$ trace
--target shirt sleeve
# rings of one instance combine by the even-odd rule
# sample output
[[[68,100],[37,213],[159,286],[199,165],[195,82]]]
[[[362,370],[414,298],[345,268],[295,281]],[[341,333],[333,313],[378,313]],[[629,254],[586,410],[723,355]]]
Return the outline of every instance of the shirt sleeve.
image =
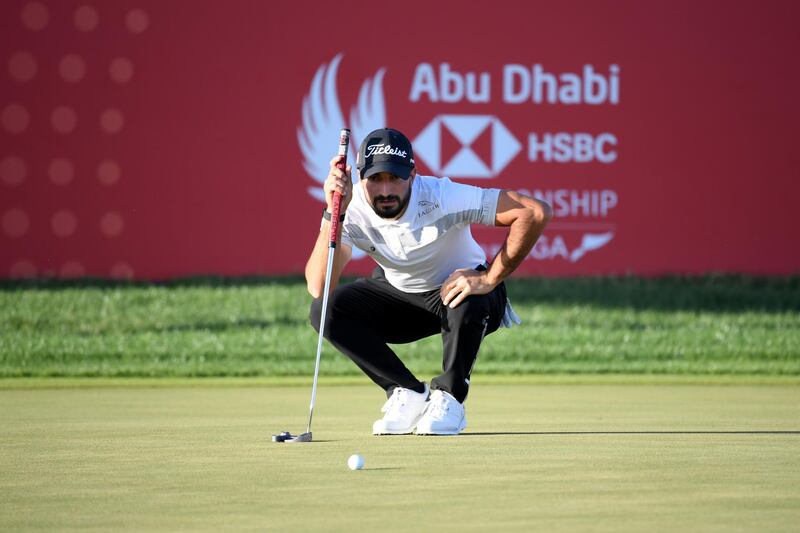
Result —
[[[342,229],[340,237],[340,242],[353,248],[354,244],[346,225],[342,222]]]
[[[485,188],[453,182],[448,178],[444,178],[442,199],[446,202],[448,212],[452,214],[457,222],[461,224],[470,224],[475,223],[494,226],[498,200],[501,189]]]

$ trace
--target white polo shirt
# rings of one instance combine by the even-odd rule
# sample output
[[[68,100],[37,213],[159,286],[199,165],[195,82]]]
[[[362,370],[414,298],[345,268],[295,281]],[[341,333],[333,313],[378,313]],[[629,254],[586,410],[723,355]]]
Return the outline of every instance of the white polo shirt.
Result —
[[[453,182],[449,179],[418,175],[413,182],[411,196],[406,211],[399,219],[390,220],[379,217],[368,202],[360,185],[353,186],[353,198],[347,209],[342,231],[341,243],[360,248],[372,257],[383,269],[390,284],[402,291],[416,293],[438,289],[451,273],[460,268],[473,268],[486,262],[486,254],[471,235],[470,224],[477,223],[493,226],[500,190],[482,188]]]

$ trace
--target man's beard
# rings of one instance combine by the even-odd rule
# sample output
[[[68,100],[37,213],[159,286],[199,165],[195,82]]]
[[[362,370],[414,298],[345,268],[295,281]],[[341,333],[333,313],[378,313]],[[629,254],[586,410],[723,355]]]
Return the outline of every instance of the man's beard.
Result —
[[[411,195],[411,189],[410,187],[404,199],[401,199],[398,195],[376,196],[373,200],[372,207],[376,214],[381,218],[392,219],[397,217],[404,209],[408,203]],[[379,201],[386,201],[388,200],[393,200],[396,202],[396,206],[388,207],[379,206]]]

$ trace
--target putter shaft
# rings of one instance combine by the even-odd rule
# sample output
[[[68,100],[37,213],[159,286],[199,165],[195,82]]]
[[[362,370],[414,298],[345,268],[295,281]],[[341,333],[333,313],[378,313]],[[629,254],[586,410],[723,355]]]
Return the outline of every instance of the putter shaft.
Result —
[[[307,428],[307,433],[311,434],[311,426],[316,396],[317,385],[321,354],[323,342],[323,335],[326,317],[331,275],[335,250],[335,247],[329,247],[325,281],[323,295],[322,309],[321,314],[314,375],[313,379],[312,390],[309,412],[309,418]]]
[[[333,196],[333,201],[329,241],[329,247],[324,287],[315,366],[307,429],[306,436],[309,441],[311,438],[311,426],[316,395],[320,362],[326,319],[328,299],[339,224],[339,218],[341,195],[336,191]],[[338,155],[341,159],[336,165],[341,171],[345,172],[347,155],[350,139],[350,130],[344,127],[340,132]]]

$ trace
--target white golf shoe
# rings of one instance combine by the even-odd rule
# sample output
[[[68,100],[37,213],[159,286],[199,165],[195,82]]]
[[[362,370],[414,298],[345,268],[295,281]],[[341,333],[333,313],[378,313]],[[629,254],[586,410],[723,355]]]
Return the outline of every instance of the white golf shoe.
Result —
[[[464,406],[449,393],[441,390],[433,390],[426,409],[416,426],[416,434],[421,435],[457,435],[467,426]]]
[[[373,422],[373,435],[396,434],[408,434],[412,433],[419,419],[426,407],[426,402],[430,392],[429,387],[426,382],[424,393],[418,393],[410,389],[396,387],[391,396],[381,409],[385,414],[383,418]]]

